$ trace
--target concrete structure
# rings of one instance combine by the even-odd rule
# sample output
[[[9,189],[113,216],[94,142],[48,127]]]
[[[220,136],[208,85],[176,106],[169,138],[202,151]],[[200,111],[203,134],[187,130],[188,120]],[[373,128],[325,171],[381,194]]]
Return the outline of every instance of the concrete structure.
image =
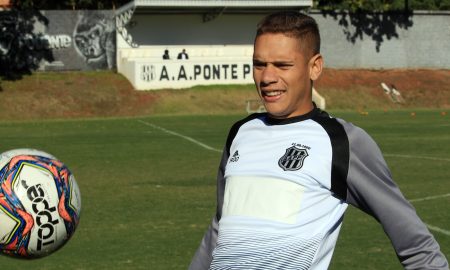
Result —
[[[219,84],[252,83],[252,68],[253,38],[256,24],[265,15],[272,11],[282,9],[304,9],[312,6],[312,1],[306,0],[289,0],[279,1],[257,0],[250,1],[234,0],[219,0],[215,1],[199,0],[176,1],[142,0],[136,0],[118,10],[116,18],[117,36],[117,70],[128,78],[135,88],[140,90],[170,88],[184,88],[201,84]],[[189,60],[176,60],[178,53],[185,48],[189,56]],[[169,50],[172,60],[163,60],[162,56],[165,50]]]
[[[317,20],[321,31],[322,41],[322,50],[327,68],[423,68],[450,69],[450,12],[436,12],[415,11],[410,17],[402,18],[402,14],[377,13],[357,15],[341,14],[325,15],[320,12],[308,9],[312,4],[312,0],[248,0],[135,0],[117,10],[90,11],[80,10],[43,10],[39,12],[49,21],[47,25],[34,18],[34,27],[17,28],[19,14],[0,8],[3,39],[0,43],[0,55],[14,59],[32,59],[40,64],[39,69],[44,71],[116,69],[126,75],[137,89],[151,89],[164,87],[183,88],[198,84],[237,83],[253,83],[247,67],[251,66],[252,47],[256,24],[265,15],[278,9],[289,9],[307,12]],[[175,60],[177,55],[184,47],[191,59],[182,62]],[[168,48],[172,60],[162,62],[162,54]],[[26,50],[19,50],[11,44],[25,44]],[[0,1],[0,5],[6,4],[10,1]],[[53,59],[46,59],[47,54]]]
[[[306,9],[311,1],[235,1],[231,0],[211,1],[202,0],[194,1],[170,1],[142,0],[132,2],[116,11],[117,43],[117,69],[127,77],[137,89],[183,88],[201,84],[217,84],[252,83],[252,76],[248,72],[248,68],[252,66],[253,40],[257,23],[265,14],[280,9],[292,9],[307,12],[318,21],[322,39],[321,51],[324,56],[326,67],[335,68],[382,68],[386,69],[399,68],[450,68],[450,12],[428,12],[418,11],[406,18],[400,18],[404,14],[366,14],[359,18],[349,14],[324,15],[320,12]],[[190,56],[189,62],[176,60],[176,56],[184,47]],[[162,61],[162,55],[165,49],[169,50],[171,60]],[[343,21],[347,23],[347,28],[339,24]]]

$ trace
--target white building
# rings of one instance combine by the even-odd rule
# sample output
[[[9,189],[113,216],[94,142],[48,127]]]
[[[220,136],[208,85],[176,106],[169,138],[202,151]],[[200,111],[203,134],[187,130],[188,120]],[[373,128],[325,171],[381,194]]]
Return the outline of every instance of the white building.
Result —
[[[252,83],[252,66],[253,40],[255,33],[256,25],[264,15],[274,11],[283,9],[300,10],[312,7],[312,0],[281,0],[277,1],[261,0],[246,1],[239,0],[136,0],[122,7],[116,11],[117,42],[117,65],[118,71],[126,76],[137,90],[143,90],[169,88],[184,88],[196,85]],[[189,56],[189,60],[178,60],[177,56],[184,48]],[[165,50],[169,50],[170,60],[163,60],[162,56]]]

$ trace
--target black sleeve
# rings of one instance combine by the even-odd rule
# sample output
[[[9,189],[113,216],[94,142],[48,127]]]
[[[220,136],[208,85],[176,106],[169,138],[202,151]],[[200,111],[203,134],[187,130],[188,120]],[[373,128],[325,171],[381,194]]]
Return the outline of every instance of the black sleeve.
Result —
[[[370,136],[361,129],[347,123],[342,122],[348,136],[350,155],[347,183],[347,202],[374,217],[382,226],[385,232],[391,241],[398,257],[405,269],[449,269],[447,260],[440,250],[439,245],[417,214],[413,206],[406,200],[397,186],[392,179],[390,172],[379,148]]]

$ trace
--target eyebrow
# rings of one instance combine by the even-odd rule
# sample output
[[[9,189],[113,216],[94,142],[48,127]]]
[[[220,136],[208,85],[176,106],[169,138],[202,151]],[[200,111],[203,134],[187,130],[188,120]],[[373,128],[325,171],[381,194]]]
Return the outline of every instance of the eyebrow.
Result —
[[[279,60],[271,62],[261,61],[263,60],[257,59],[253,59],[253,64],[263,64],[267,65],[268,64],[272,64],[276,66],[279,65],[294,65],[294,62],[290,60]]]

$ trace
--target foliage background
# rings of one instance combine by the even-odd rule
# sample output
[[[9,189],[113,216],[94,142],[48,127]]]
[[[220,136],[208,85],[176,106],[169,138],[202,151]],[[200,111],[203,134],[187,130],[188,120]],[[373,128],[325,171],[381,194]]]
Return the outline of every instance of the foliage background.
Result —
[[[450,10],[450,0],[369,0],[314,0],[314,8],[326,10],[333,9],[355,11],[359,10],[372,11],[390,11],[407,9],[414,10]],[[22,8],[45,9],[113,9],[117,8],[131,1],[129,0],[105,0],[101,1],[89,0],[64,0],[60,1],[54,0],[41,0],[37,1],[33,0],[12,0],[11,2],[15,7]]]

